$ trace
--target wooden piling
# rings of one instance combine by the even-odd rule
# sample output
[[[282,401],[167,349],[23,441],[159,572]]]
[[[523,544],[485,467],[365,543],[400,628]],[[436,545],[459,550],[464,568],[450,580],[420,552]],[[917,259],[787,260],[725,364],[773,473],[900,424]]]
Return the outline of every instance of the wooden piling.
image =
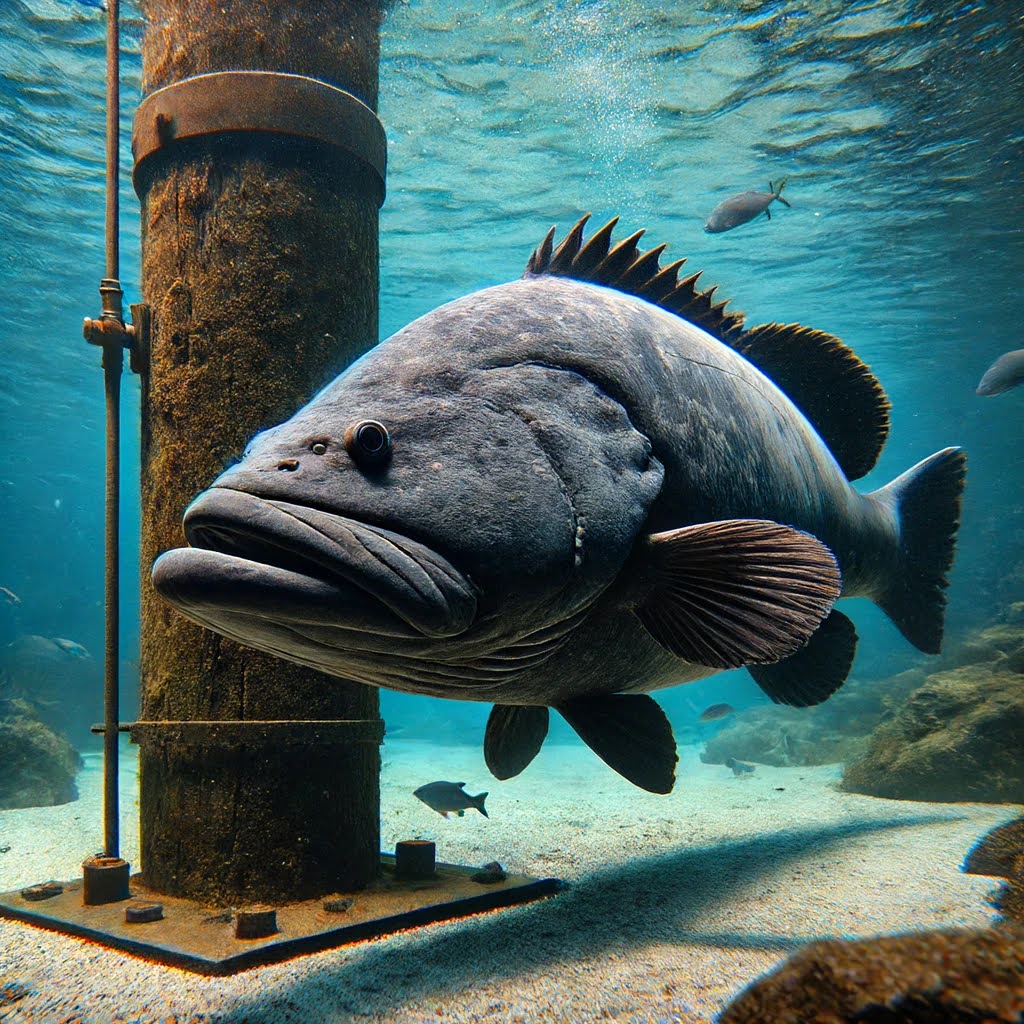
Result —
[[[148,573],[158,553],[185,544],[180,522],[187,504],[233,460],[257,431],[285,420],[323,385],[376,341],[378,309],[378,215],[382,182],[359,160],[320,142],[234,131],[169,144],[139,167],[135,182],[142,202],[142,290],[153,316],[152,351],[142,385],[142,715],[146,721],[361,720],[373,725],[379,716],[377,692],[247,649],[187,621],[156,596]],[[146,884],[160,892],[223,904],[242,901],[279,902],[358,888],[371,880],[379,869],[379,749],[371,727],[361,742],[278,742],[265,730],[247,741],[244,725],[231,743],[203,742],[148,726],[141,750],[141,864]],[[229,70],[284,72],[323,80],[376,108],[379,10],[373,0],[144,0],[143,95],[193,76]]]

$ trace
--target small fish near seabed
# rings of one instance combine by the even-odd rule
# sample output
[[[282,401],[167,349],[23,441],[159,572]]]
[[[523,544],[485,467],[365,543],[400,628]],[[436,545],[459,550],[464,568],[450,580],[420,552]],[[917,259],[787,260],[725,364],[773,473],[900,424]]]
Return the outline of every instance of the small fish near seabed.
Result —
[[[725,762],[725,766],[730,768],[735,776],[740,777],[748,774],[752,774],[755,770],[755,765],[740,761],[732,757],[728,757]]]
[[[959,447],[942,449],[870,494],[852,486],[874,467],[889,431],[889,402],[875,376],[837,337],[793,323],[748,326],[678,261],[661,266],[662,245],[640,252],[639,231],[612,246],[613,220],[585,239],[586,216],[555,246],[553,227],[529,259],[523,279],[474,292],[426,314],[369,351],[286,422],[256,435],[239,461],[194,500],[183,516],[187,546],[162,553],[152,566],[155,591],[189,618],[232,639],[335,676],[398,691],[493,704],[484,735],[484,762],[499,780],[522,773],[542,748],[554,707],[597,755],[629,781],[653,793],[671,792],[678,756],[671,723],[649,693],[744,665],[772,701],[800,707],[822,703],[844,683],[858,643],[854,623],[833,606],[840,597],[872,598],[920,651],[939,652],[966,459]]]
[[[717,703],[709,706],[701,713],[698,720],[701,722],[709,722],[718,721],[726,718],[735,713],[733,706],[727,703]]]
[[[413,795],[446,818],[450,812],[462,817],[467,809],[476,809],[485,817],[489,817],[484,805],[487,792],[472,796],[464,792],[465,782],[437,781],[417,788]]]
[[[998,358],[985,372],[976,388],[976,394],[980,396],[993,396],[1001,394],[1018,386],[1024,382],[1024,349],[1007,352]]]
[[[769,182],[769,192],[749,191],[732,196],[719,204],[711,211],[704,225],[705,233],[720,233],[732,229],[750,221],[763,212],[769,221],[771,219],[770,204],[774,201],[780,202],[788,208],[791,204],[780,195],[787,179],[782,179],[777,189]]]

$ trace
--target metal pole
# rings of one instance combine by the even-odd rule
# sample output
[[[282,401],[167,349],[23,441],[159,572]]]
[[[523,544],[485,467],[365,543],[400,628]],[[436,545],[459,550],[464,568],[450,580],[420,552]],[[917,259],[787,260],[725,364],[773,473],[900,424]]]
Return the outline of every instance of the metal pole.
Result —
[[[119,275],[119,79],[118,0],[107,0],[106,216],[105,220],[106,276],[100,281],[101,315],[97,320],[86,318],[83,327],[86,340],[101,347],[106,410],[105,533],[104,778],[104,857],[89,857],[83,864],[83,899],[87,906],[128,899],[130,865],[119,857],[118,737],[119,683],[119,563],[120,386],[126,346],[132,353],[132,368],[138,370],[143,364],[142,355],[149,321],[148,310],[141,304],[132,308],[139,315],[141,328],[125,324]]]
[[[116,282],[119,278],[119,116],[120,112],[119,95],[119,0],[107,0],[107,28],[106,51],[107,68],[106,121],[106,222],[105,227],[106,249],[106,278]],[[115,312],[120,317],[121,309]]]
[[[119,857],[118,728],[119,706],[119,564],[120,380],[123,368],[123,348],[120,340],[103,345],[103,361],[106,408],[105,559],[104,808],[104,847],[107,857]],[[106,279],[101,284],[102,320],[114,320],[123,327],[121,292],[119,281],[119,75],[118,0],[107,0],[106,216]]]

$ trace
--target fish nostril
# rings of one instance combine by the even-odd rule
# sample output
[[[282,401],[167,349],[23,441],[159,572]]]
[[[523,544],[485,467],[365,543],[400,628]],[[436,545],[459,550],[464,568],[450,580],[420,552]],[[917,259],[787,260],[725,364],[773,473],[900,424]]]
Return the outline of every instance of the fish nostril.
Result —
[[[298,469],[300,464],[298,459],[285,459],[278,462],[277,469],[281,471],[294,471]]]

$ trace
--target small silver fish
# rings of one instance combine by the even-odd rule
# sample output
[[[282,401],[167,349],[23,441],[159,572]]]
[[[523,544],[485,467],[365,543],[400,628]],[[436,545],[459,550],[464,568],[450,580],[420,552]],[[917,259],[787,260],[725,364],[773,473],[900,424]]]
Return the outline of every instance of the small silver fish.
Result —
[[[704,722],[710,722],[723,719],[733,714],[735,710],[729,703],[716,703],[708,707],[700,714],[699,721]]]
[[[16,606],[21,604],[20,598],[11,590],[5,587],[0,587],[0,596],[7,604]]]
[[[731,757],[725,761],[725,765],[730,768],[735,776],[741,776],[745,774],[749,774],[755,772],[755,766],[738,760]]]
[[[976,389],[976,394],[980,396],[994,396],[1016,387],[1024,382],[1024,349],[1006,352],[998,358],[986,371],[982,377]]]
[[[446,818],[452,811],[462,818],[466,809],[475,808],[485,817],[489,817],[483,802],[489,793],[485,792],[472,796],[464,792],[465,782],[438,781],[422,786],[415,790],[413,795]]]
[[[68,639],[53,637],[52,642],[60,649],[73,656],[79,658],[86,658],[90,657],[88,650],[82,645],[74,641]]]
[[[720,233],[731,229],[750,221],[763,212],[770,221],[771,215],[769,208],[771,202],[777,200],[787,207],[791,205],[780,195],[787,179],[782,179],[777,189],[769,181],[769,192],[749,191],[735,195],[723,201],[712,210],[705,223],[704,230],[708,233]]]

